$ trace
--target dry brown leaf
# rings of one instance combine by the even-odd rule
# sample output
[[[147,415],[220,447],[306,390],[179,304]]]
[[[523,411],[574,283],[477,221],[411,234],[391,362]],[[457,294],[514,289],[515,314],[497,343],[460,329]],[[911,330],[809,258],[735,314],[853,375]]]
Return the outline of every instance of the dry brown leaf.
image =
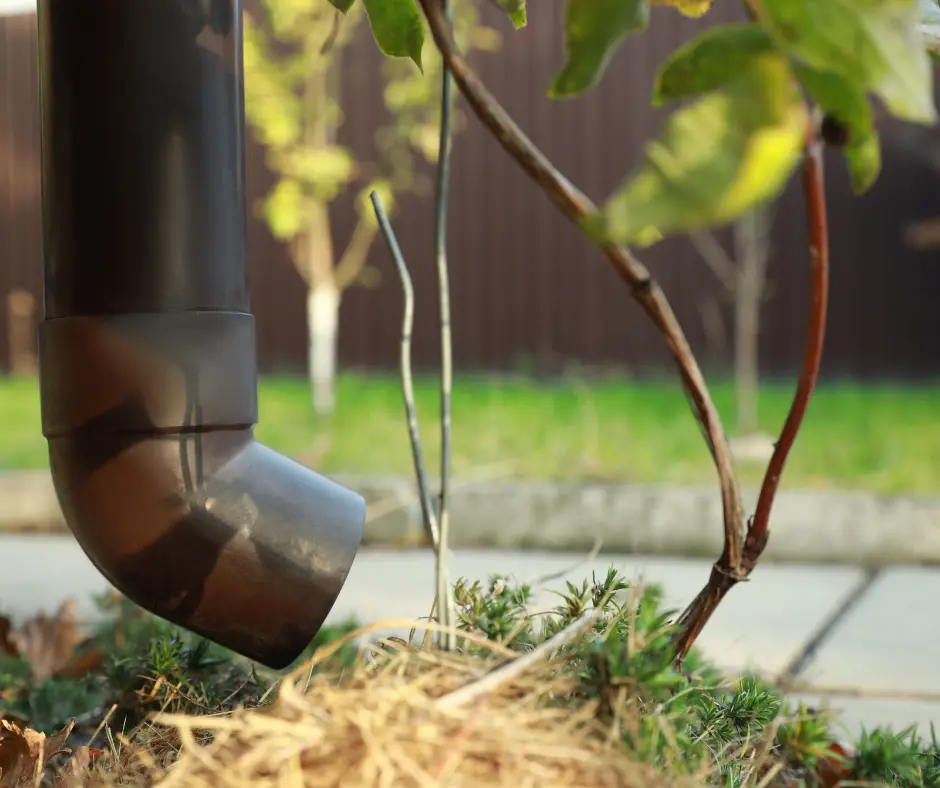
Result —
[[[19,727],[6,720],[0,720],[0,788],[12,788],[21,784],[23,775],[31,775],[30,766],[32,762],[29,744]]]
[[[11,632],[9,638],[17,653],[29,664],[32,675],[37,679],[43,679],[55,675],[69,666],[76,647],[85,639],[78,628],[76,620],[76,600],[71,598],[64,601],[54,617],[46,616],[44,612]]]
[[[54,674],[59,677],[79,678],[89,673],[100,669],[104,663],[106,658],[105,654],[95,649],[88,649],[77,655],[67,664]]]
[[[36,783],[37,777],[45,767],[50,758],[57,754],[68,751],[63,748],[75,724],[74,720],[62,730],[48,737],[43,733],[27,728],[22,728],[7,720],[0,720],[0,788],[32,788]]]
[[[70,752],[70,750],[65,749],[65,745],[75,725],[74,718],[67,726],[57,733],[45,738],[45,745],[43,751],[43,760],[47,761],[53,756],[63,752]]]
[[[103,752],[83,745],[76,749],[74,753],[57,777],[52,788],[75,788],[86,785],[90,764]]]

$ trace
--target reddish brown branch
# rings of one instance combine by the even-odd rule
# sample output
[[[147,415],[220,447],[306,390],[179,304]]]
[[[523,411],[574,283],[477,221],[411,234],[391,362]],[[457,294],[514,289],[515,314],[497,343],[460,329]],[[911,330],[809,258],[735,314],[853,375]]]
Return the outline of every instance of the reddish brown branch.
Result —
[[[786,462],[801,426],[818,379],[825,337],[829,282],[829,243],[821,142],[814,137],[809,142],[803,169],[804,191],[809,222],[811,275],[811,297],[807,340],[799,383],[783,428],[763,480],[754,516],[749,524],[743,558],[745,569],[750,571],[764,549],[769,535],[769,520],[772,506]]]
[[[728,442],[706,384],[686,338],[663,292],[644,266],[626,248],[604,243],[599,247],[617,274],[628,286],[633,297],[659,329],[679,369],[684,387],[691,401],[696,416],[702,426],[720,480],[726,545],[721,560],[735,567],[742,556],[743,512],[739,487]],[[420,0],[434,39],[462,94],[476,115],[509,154],[536,183],[569,220],[581,227],[586,217],[597,211],[592,202],[561,175],[548,159],[527,137],[484,86],[459,52],[440,0]]]
[[[803,367],[790,410],[767,468],[745,542],[744,557],[745,567],[750,571],[762,552],[767,541],[770,513],[783,471],[816,386],[826,332],[826,311],[829,299],[829,229],[826,217],[826,195],[823,177],[822,146],[820,141],[814,138],[809,143],[803,170],[803,187],[809,224],[810,292],[809,323],[803,357]]]
[[[769,535],[769,520],[772,506],[787,459],[797,436],[817,382],[825,336],[829,274],[829,245],[821,143],[813,130],[809,136],[803,167],[804,194],[809,226],[810,282],[810,308],[808,330],[801,374],[791,406],[762,483],[755,512],[749,523],[740,564],[726,563],[724,555],[713,568],[708,584],[679,619],[679,635],[677,639],[677,660],[682,660],[713,613],[729,590],[738,582],[746,580],[756,565],[766,545]]]

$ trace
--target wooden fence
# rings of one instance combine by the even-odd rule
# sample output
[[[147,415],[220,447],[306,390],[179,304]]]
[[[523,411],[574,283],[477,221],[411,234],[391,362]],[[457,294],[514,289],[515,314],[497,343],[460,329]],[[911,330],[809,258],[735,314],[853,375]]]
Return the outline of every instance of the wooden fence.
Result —
[[[668,360],[658,335],[601,258],[557,212],[464,109],[464,126],[456,141],[450,229],[456,361],[461,368],[510,370],[526,363],[551,372],[568,363],[638,368],[662,366]],[[912,220],[940,213],[940,179],[907,144],[901,126],[888,123],[884,130],[885,171],[875,190],[859,200],[851,197],[839,157],[830,157],[828,178],[833,244],[832,309],[824,366],[829,376],[878,377],[936,376],[940,371],[940,267],[937,253],[907,251],[900,242],[904,226]],[[666,10],[656,11],[651,31],[628,41],[615,58],[600,89],[571,102],[554,102],[543,97],[551,76],[562,61],[561,0],[541,0],[555,8],[532,14],[531,28],[516,34],[489,13],[487,19],[505,32],[503,51],[473,59],[484,80],[539,146],[590,196],[601,200],[641,154],[643,142],[657,130],[664,113],[649,108],[649,92],[655,65],[699,26]],[[20,288],[39,297],[41,290],[41,244],[35,19],[23,16],[0,20],[0,296]],[[761,362],[765,375],[788,374],[798,365],[804,328],[806,261],[804,218],[797,182],[777,206],[770,271],[772,292],[763,315]],[[273,240],[260,221],[251,221],[249,235],[253,307],[259,322],[261,362],[266,370],[299,370],[305,362],[304,292],[282,245]],[[382,244],[376,244],[370,261],[383,275],[378,288],[349,290],[342,309],[340,359],[346,366],[393,367],[397,358],[401,300],[395,275]],[[682,238],[661,244],[643,256],[666,291],[695,348],[711,362],[727,361],[729,348],[709,326],[722,290],[689,243]],[[415,365],[429,368],[437,361],[431,206],[429,197],[406,199],[394,220],[415,279],[418,308],[415,344]],[[385,113],[378,79],[380,57],[365,29],[361,29],[344,73],[346,123],[341,138],[359,152],[373,149],[373,130]],[[252,142],[247,153],[250,199],[254,203],[272,184],[261,149]],[[10,368],[8,304],[0,298],[0,368]],[[341,201],[334,212],[337,243],[343,243],[353,225],[351,204]],[[732,310],[723,302],[719,309],[728,332]]]

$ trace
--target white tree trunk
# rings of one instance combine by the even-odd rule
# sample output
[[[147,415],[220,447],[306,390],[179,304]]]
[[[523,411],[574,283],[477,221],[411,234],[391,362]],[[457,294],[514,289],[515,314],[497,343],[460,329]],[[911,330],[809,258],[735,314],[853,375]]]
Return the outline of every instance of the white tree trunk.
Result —
[[[735,225],[735,254],[738,265],[735,292],[735,363],[737,426],[740,434],[745,435],[756,433],[758,426],[758,411],[760,314],[766,281],[766,272],[769,255],[769,210],[762,206],[747,213]]]
[[[319,415],[328,415],[333,412],[335,405],[335,384],[337,364],[337,347],[341,293],[332,281],[319,283],[308,291],[307,304],[308,348],[308,367],[314,410]]]

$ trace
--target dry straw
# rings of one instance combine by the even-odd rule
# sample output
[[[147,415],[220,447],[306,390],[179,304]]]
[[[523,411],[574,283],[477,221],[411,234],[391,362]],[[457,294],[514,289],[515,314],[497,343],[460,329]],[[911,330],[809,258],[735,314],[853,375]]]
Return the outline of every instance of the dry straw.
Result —
[[[558,640],[542,652],[544,659],[523,659],[521,669],[510,668],[520,655],[462,631],[460,637],[487,645],[492,651],[476,656],[397,644],[367,646],[361,666],[342,675],[314,671],[312,663],[284,678],[271,705],[218,716],[160,715],[130,741],[116,744],[111,755],[100,763],[91,783],[148,786],[159,782],[162,788],[254,787],[263,788],[308,788],[385,786],[524,787],[584,786],[592,788],[670,785],[660,771],[632,759],[597,720],[595,701],[570,702],[577,679],[558,669]],[[349,637],[360,636],[370,630],[400,626],[402,622],[383,622]],[[591,621],[589,616],[572,627],[571,637]],[[485,691],[468,693],[465,688],[487,682]],[[455,692],[467,697],[465,702],[446,702]],[[339,643],[315,656],[322,663]]]

